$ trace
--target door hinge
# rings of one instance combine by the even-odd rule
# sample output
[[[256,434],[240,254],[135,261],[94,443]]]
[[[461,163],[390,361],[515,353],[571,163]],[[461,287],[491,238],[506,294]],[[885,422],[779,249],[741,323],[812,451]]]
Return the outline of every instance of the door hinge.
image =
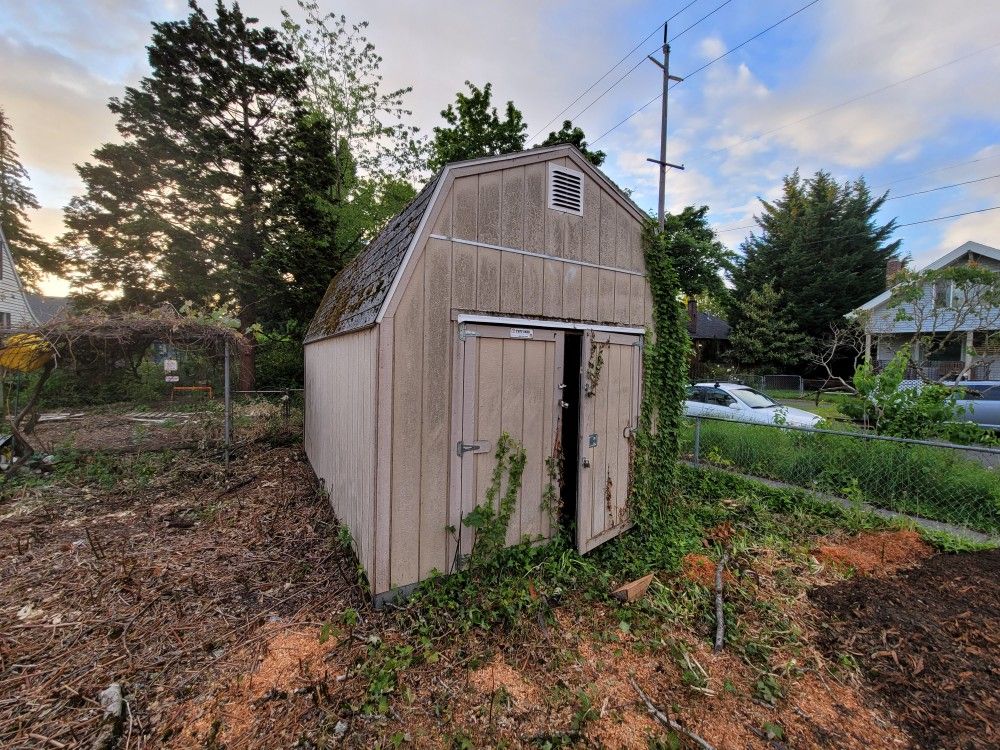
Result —
[[[464,341],[469,338],[478,337],[479,335],[477,331],[469,330],[464,324],[459,327],[459,337],[460,341]]]

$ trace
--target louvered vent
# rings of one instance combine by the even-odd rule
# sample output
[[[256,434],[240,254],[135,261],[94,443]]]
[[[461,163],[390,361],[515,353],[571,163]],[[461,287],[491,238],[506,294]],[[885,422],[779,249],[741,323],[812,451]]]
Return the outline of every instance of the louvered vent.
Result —
[[[583,174],[576,171],[550,165],[549,172],[549,197],[548,204],[549,208],[579,215],[583,214]]]

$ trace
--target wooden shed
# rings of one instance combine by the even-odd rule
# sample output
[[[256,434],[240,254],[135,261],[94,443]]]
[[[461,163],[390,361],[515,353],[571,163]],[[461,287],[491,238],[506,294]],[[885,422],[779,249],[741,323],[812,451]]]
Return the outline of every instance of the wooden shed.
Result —
[[[505,431],[525,447],[527,458],[517,506],[508,529],[507,543],[550,538],[560,522],[574,527],[579,550],[587,551],[627,529],[631,445],[639,414],[643,338],[651,313],[650,292],[644,273],[641,237],[645,214],[574,147],[565,145],[451,164],[444,168],[357,258],[333,279],[305,339],[305,450],[340,520],[349,528],[376,600],[384,600],[439,572],[454,572],[472,548],[473,531],[462,524],[463,517],[485,501],[498,437]],[[553,518],[542,498],[551,476],[545,460],[558,453],[562,457],[561,518]]]

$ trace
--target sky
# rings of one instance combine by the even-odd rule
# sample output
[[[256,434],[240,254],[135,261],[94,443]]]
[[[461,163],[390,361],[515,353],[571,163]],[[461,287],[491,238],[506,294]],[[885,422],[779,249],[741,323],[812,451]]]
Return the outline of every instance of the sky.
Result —
[[[685,164],[685,170],[667,173],[667,209],[706,204],[720,239],[735,250],[749,232],[761,200],[779,196],[783,177],[798,168],[805,176],[823,168],[842,181],[864,176],[877,192],[891,191],[879,218],[906,224],[1000,205],[1000,1],[984,0],[821,0],[753,40],[756,35],[807,4],[811,0],[615,0],[509,0],[503,3],[468,0],[319,0],[320,8],[369,22],[368,36],[382,56],[386,87],[413,86],[407,103],[424,135],[441,122],[440,112],[467,80],[492,83],[499,106],[510,98],[526,116],[533,145],[570,117],[608,157],[603,169],[645,208],[656,208],[657,168],[645,159],[658,156],[660,107],[658,100],[625,120],[660,92],[660,70],[644,56],[659,51],[662,24],[670,15],[671,72],[687,79],[669,92],[668,161]],[[146,74],[150,21],[184,18],[187,2],[173,0],[0,0],[0,104],[12,122],[18,149],[43,208],[32,217],[35,230],[52,239],[62,232],[62,209],[82,188],[74,167],[117,134],[106,102]],[[902,250],[918,267],[969,239],[1000,247],[999,210],[901,227]],[[243,10],[269,24],[279,24],[281,2],[243,0]],[[636,50],[561,116],[560,112],[631,51]],[[48,278],[44,292],[65,294],[67,282]],[[299,16],[293,0],[283,4]]]

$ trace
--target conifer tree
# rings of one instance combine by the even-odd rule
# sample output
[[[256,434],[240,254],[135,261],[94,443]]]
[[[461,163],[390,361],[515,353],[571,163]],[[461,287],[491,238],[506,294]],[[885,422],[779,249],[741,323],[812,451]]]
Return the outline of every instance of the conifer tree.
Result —
[[[16,150],[12,126],[4,111],[0,107],[0,226],[13,254],[19,276],[27,287],[35,290],[43,274],[57,274],[63,271],[63,259],[60,252],[30,229],[28,211],[40,209],[40,204],[28,184],[29,178]]]

